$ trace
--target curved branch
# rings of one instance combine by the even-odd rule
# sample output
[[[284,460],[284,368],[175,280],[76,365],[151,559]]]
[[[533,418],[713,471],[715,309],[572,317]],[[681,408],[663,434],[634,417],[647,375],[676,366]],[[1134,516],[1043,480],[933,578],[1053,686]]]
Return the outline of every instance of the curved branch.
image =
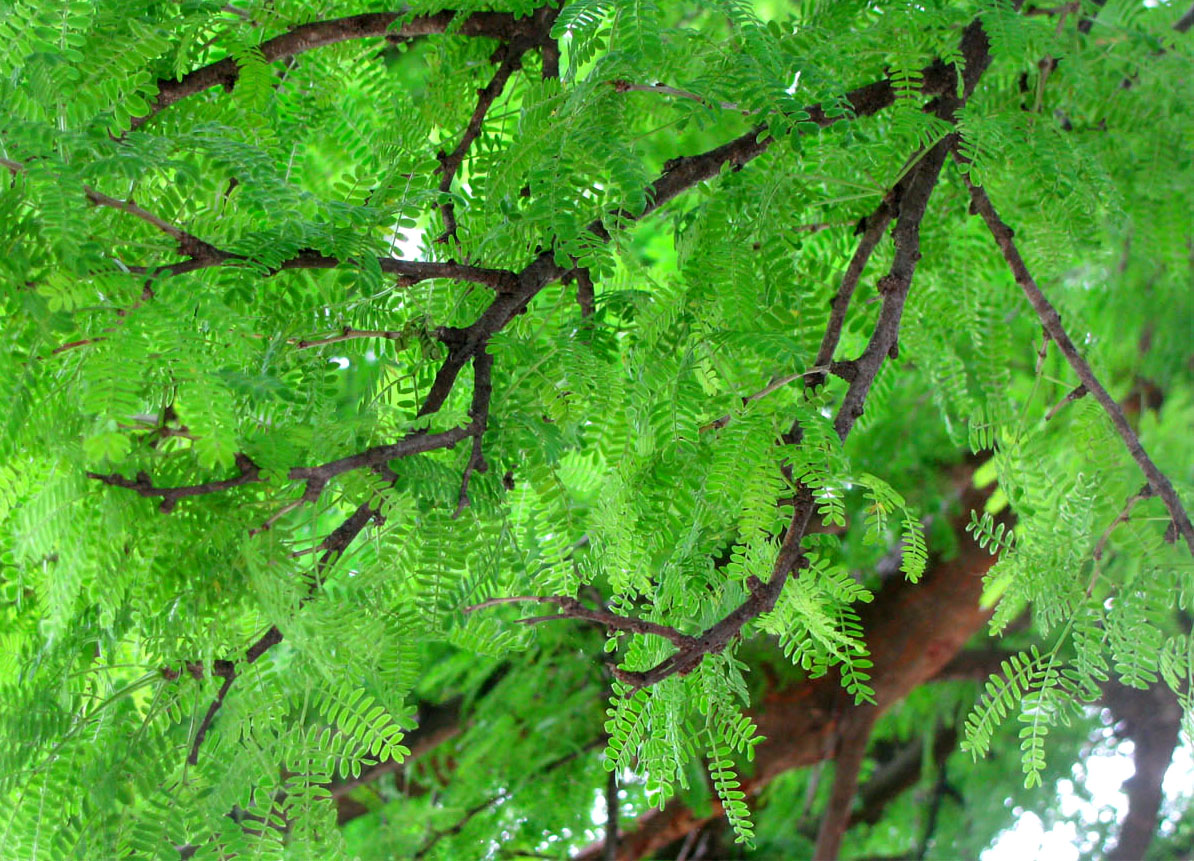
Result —
[[[309,595],[314,593],[321,581],[320,574],[333,564],[371,520],[380,517],[379,511],[367,502],[362,504],[319,545],[324,552],[316,566],[316,576],[311,579]],[[238,673],[237,665],[231,661],[216,661],[212,673],[223,677],[224,681],[197,728],[186,760],[191,765],[197,765],[200,748]],[[283,633],[276,625],[272,625],[245,652],[243,664],[252,664],[283,640]]]
[[[815,368],[828,368],[833,359],[853,294],[871,256],[894,217],[898,199],[897,190],[893,189],[871,216],[865,218],[860,227],[862,235],[857,248],[843,276],[837,292],[831,302],[831,315],[814,363]],[[807,388],[816,388],[824,384],[827,371],[821,370],[807,381]]]
[[[527,49],[515,50],[511,47],[505,54],[488,85],[478,91],[478,101],[458,145],[449,153],[439,152],[441,179],[437,190],[448,196],[457,173],[473,141],[480,135],[486,114],[503,90],[507,81],[521,66],[522,53]],[[436,240],[441,243],[456,238],[457,228],[454,203],[449,199],[439,204],[445,232]]]
[[[1150,487],[1163,501],[1177,531],[1183,537],[1190,552],[1194,555],[1194,525],[1170,481],[1159,469],[1145,450],[1118,403],[1101,383],[1064,328],[1060,315],[1043,293],[1028,269],[1014,241],[1012,229],[1001,220],[985,190],[973,184],[968,175],[963,174],[972,202],[972,211],[982,217],[1019,285],[1039,318],[1046,333],[1056,344],[1087,390],[1104,409],[1128,451],[1148,480]],[[964,158],[955,151],[955,159],[964,165]]]
[[[987,621],[991,613],[980,606],[984,576],[997,561],[963,532],[970,509],[981,508],[993,486],[981,491],[972,485],[970,469],[958,473],[957,482],[965,487],[959,503],[960,514],[950,522],[959,540],[958,555],[948,561],[936,559],[916,586],[900,579],[889,581],[871,603],[861,608],[860,617],[873,662],[875,711],[880,715],[918,686],[935,677]],[[765,695],[755,715],[758,733],[766,739],[756,748],[754,774],[743,780],[743,791],[753,797],[783,772],[821,762],[832,754],[836,722],[830,717],[843,712],[841,681],[832,673],[816,679],[805,679]],[[622,835],[618,857],[624,860],[646,857],[723,813],[717,800],[698,815],[681,801],[671,800],[663,810],[651,810],[639,818],[637,830]],[[601,842],[595,842],[574,857],[585,861],[601,859]],[[872,709],[845,703],[843,721],[856,709]]]
[[[238,452],[234,458],[240,474],[228,479],[211,481],[190,485],[171,487],[160,487],[153,484],[149,475],[143,471],[137,473],[136,479],[129,479],[119,474],[102,474],[89,471],[85,473],[87,477],[111,486],[120,487],[131,490],[144,497],[151,498],[161,498],[159,509],[162,513],[170,513],[182,498],[220,492],[260,481],[260,468],[245,454]]]
[[[342,474],[364,468],[381,469],[392,460],[443,448],[450,448],[474,433],[470,427],[458,427],[438,433],[413,432],[395,443],[374,446],[352,455],[312,467],[295,467],[288,470],[287,476],[290,480],[307,482],[308,487],[303,501],[314,501],[329,481]],[[148,498],[162,498],[160,509],[163,513],[170,513],[180,499],[224,491],[263,480],[258,466],[245,453],[238,453],[235,461],[241,473],[229,479],[172,487],[155,486],[145,472],[140,472],[135,479],[128,479],[118,474],[85,473],[88,477],[109,485],[126,488]]]
[[[300,25],[257,46],[267,63],[281,60],[318,48],[351,40],[383,37],[394,43],[445,32],[458,13],[449,9],[435,14],[415,17],[398,28],[390,29],[392,24],[402,16],[398,12],[369,13]],[[158,94],[145,117],[132,118],[131,129],[136,130],[158,113],[185,98],[216,86],[221,86],[227,91],[234,89],[239,79],[239,68],[234,57],[230,56],[191,71],[178,80],[162,78],[158,82]],[[461,35],[508,40],[526,32],[530,25],[531,18],[517,19],[509,13],[479,12],[469,16],[455,32]]]

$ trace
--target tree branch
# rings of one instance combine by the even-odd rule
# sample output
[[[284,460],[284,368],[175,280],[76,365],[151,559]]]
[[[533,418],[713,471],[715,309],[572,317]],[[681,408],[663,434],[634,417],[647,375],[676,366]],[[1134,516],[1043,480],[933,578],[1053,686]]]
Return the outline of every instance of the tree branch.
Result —
[[[491,60],[500,63],[489,83],[477,93],[478,99],[474,110],[457,146],[449,153],[439,152],[441,180],[438,191],[448,196],[457,173],[470,147],[481,132],[486,115],[512,75],[521,68],[522,56],[532,48],[554,42],[550,38],[550,31],[559,10],[544,5],[531,17],[535,25],[527,32],[521,33],[499,48]],[[457,227],[454,204],[449,198],[439,206],[445,231],[436,241],[442,243],[456,239]]]
[[[991,488],[981,490],[972,486],[970,469],[958,470],[957,483],[965,488],[958,505],[962,513],[950,522],[959,538],[958,555],[946,562],[936,557],[918,584],[892,579],[877,594],[874,602],[861,608],[860,619],[874,663],[871,673],[875,686],[875,709],[880,715],[914,688],[937,676],[945,665],[986,622],[991,613],[980,606],[984,575],[997,560],[980,548],[963,532],[970,509],[981,508]],[[742,790],[753,797],[774,778],[790,769],[810,766],[827,758],[833,751],[834,715],[842,712],[840,679],[832,673],[816,679],[806,679],[764,696],[754,715],[759,733],[765,740],[755,749],[755,772],[743,781]],[[637,830],[623,835],[618,852],[621,860],[642,858],[679,839],[722,813],[720,805],[715,799],[708,813],[695,814],[682,802],[673,799],[663,810],[651,810],[639,818]],[[599,841],[575,856],[578,861],[595,861],[601,857]],[[846,703],[846,715],[858,707]]]
[[[618,821],[619,805],[617,777],[617,772],[615,768],[608,773],[605,800],[607,809],[603,852],[605,861],[616,861],[618,842]]]
[[[888,760],[880,764],[858,794],[860,804],[851,817],[850,826],[860,823],[875,824],[881,819],[888,804],[920,781],[925,760],[925,738],[921,736],[900,749]],[[940,768],[957,745],[957,730],[955,726],[937,725],[932,737],[931,761]]]
[[[552,616],[534,617],[522,620],[525,624],[560,619],[576,619],[590,621],[604,626],[608,629],[631,633],[650,634],[662,637],[680,648],[691,647],[695,639],[668,626],[636,618],[623,616],[604,610],[594,610],[586,607],[576,598],[565,596],[507,596],[492,598],[479,603],[462,607],[461,612],[468,613],[494,606],[506,604],[538,602],[553,604],[561,608],[561,613]]]
[[[973,184],[964,172],[964,178],[971,195],[972,211],[982,217],[1021,288],[1040,320],[1045,331],[1058,347],[1087,390],[1104,409],[1128,451],[1144,473],[1152,489],[1163,501],[1178,532],[1182,535],[1190,551],[1194,554],[1194,526],[1170,481],[1158,468],[1146,452],[1119,405],[1098,379],[1065,330],[1059,314],[1040,289],[1027,267],[1013,239],[1014,233],[1000,218],[985,190]],[[964,165],[965,159],[955,151],[955,160]]]
[[[1121,733],[1133,741],[1135,774],[1124,782],[1123,789],[1128,798],[1128,810],[1119,829],[1115,845],[1105,856],[1110,861],[1127,861],[1144,858],[1157,829],[1157,818],[1163,798],[1162,784],[1179,740],[1182,710],[1175,693],[1161,682],[1145,690],[1129,687],[1117,682],[1105,682],[1103,686],[1103,700],[1117,721],[1122,722]]]
[[[843,276],[837,293],[831,303],[831,315],[814,363],[817,368],[828,368],[833,359],[853,294],[864,270],[874,250],[880,242],[898,207],[898,191],[900,184],[884,198],[875,212],[864,220],[859,244]],[[816,388],[824,384],[827,373],[823,370],[807,381],[808,388]]]
[[[470,503],[468,491],[470,481],[473,471],[483,473],[488,470],[488,465],[484,457],[482,446],[482,438],[487,429],[492,390],[491,373],[493,357],[483,350],[473,358],[474,378],[474,390],[470,415],[472,419],[469,430],[472,436],[471,452],[463,473],[457,507],[453,515],[453,519],[457,518]]]
[[[371,520],[380,516],[379,511],[366,502],[359,505],[357,509],[321,543],[320,547],[324,552],[316,566],[316,576],[312,578],[308,598],[319,588],[322,573],[341,555]],[[197,728],[187,759],[191,766],[198,764],[199,750],[238,673],[236,664],[231,661],[217,661],[212,674],[223,676],[224,681]],[[283,633],[276,625],[272,626],[246,650],[243,663],[252,664],[283,639]]]
[[[415,17],[396,29],[390,29],[401,13],[369,13],[300,25],[257,46],[264,59],[270,63],[325,46],[351,40],[383,37],[392,44],[444,32],[458,15],[455,11],[447,10],[434,14]],[[227,91],[234,89],[239,79],[239,68],[234,57],[229,56],[191,71],[178,80],[162,78],[158,82],[158,93],[147,115],[132,119],[131,129],[137,129],[158,113],[185,98],[219,85]],[[479,12],[471,15],[454,32],[460,35],[508,40],[525,33],[531,25],[531,18],[517,19],[509,13]]]
[[[220,492],[255,482],[260,481],[260,468],[244,453],[236,453],[235,460],[240,473],[228,479],[204,482],[192,485],[172,487],[160,487],[153,485],[149,475],[143,471],[137,473],[136,479],[129,479],[119,474],[103,474],[92,472],[86,472],[87,477],[111,486],[120,487],[131,490],[144,497],[151,498],[161,498],[159,509],[162,513],[170,513],[182,498]]]
[[[884,360],[898,356],[898,336],[902,313],[920,254],[920,228],[929,200],[955,136],[950,135],[940,141],[925,154],[907,177],[907,187],[900,192],[896,212],[898,222],[893,232],[895,255],[888,274],[878,281],[878,289],[883,298],[882,308],[867,346],[861,356],[852,363],[855,374],[834,420],[835,430],[843,441],[862,413],[867,395]],[[976,19],[964,31],[960,48],[965,61],[961,95],[954,91],[943,93],[930,108],[940,118],[952,122],[956,112],[964,106],[990,62],[990,45],[980,21]]]
[[[882,308],[867,346],[861,355],[851,362],[853,377],[834,420],[834,427],[839,437],[844,440],[862,414],[867,396],[884,361],[898,354],[898,336],[902,315],[920,253],[920,225],[926,211],[929,198],[936,184],[951,142],[947,138],[936,145],[923,157],[911,174],[907,190],[899,203],[898,222],[894,232],[895,255],[889,272],[878,281],[878,289],[883,298]],[[830,342],[828,331],[823,347]]]
[[[422,431],[412,432],[398,442],[370,447],[361,452],[313,467],[295,467],[288,470],[287,476],[290,480],[307,482],[308,486],[303,499],[308,502],[316,500],[330,480],[342,474],[362,468],[382,469],[389,461],[442,448],[449,448],[473,434],[469,427],[459,427],[434,434],[428,434]],[[162,498],[160,509],[163,513],[171,513],[180,499],[224,491],[263,480],[258,466],[244,453],[236,453],[236,464],[241,473],[229,479],[170,487],[155,486],[146,472],[139,472],[135,479],[129,479],[117,474],[85,473],[88,477],[109,485],[126,488],[148,498]]]
[[[763,388],[751,394],[740,398],[743,406],[765,397],[797,380],[810,378],[825,374],[829,369],[829,365],[823,366],[819,365],[806,371],[775,377]],[[722,428],[729,424],[732,420],[732,415],[725,414],[698,428],[701,433]]]
[[[839,854],[842,840],[849,825],[860,772],[877,712],[873,707],[861,707],[851,711],[847,719],[842,722],[835,751],[835,772],[829,800],[817,836],[813,857],[821,861],[835,861]]]

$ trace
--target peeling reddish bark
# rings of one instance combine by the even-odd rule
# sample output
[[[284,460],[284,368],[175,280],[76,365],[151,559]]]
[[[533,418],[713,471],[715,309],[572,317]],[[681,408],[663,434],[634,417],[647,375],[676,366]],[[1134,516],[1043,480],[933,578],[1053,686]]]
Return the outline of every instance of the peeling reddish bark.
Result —
[[[885,711],[918,686],[934,678],[989,618],[990,612],[979,608],[983,577],[996,560],[962,533],[970,509],[981,507],[986,494],[968,486],[961,499],[962,516],[955,520],[956,531],[963,536],[957,558],[932,565],[919,584],[891,581],[860,614],[874,665],[871,678],[877,705],[856,707],[845,695],[835,674],[776,691],[765,697],[755,717],[760,734],[767,739],[756,748],[756,772],[742,781],[747,795],[755,795],[774,778],[788,770],[812,765],[833,755],[837,731],[846,716],[864,710]],[[716,800],[710,817],[697,817],[685,805],[674,801],[661,810],[652,810],[638,819],[638,829],[621,837],[618,859],[639,859],[683,837],[723,812]],[[578,859],[599,859],[601,843],[580,852]]]

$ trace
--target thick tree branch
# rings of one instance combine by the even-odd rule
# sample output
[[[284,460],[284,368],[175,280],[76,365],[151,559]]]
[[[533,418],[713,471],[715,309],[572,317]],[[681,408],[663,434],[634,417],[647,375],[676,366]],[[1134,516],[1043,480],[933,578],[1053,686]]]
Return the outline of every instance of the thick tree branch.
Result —
[[[813,857],[819,861],[835,861],[839,854],[842,840],[850,823],[854,799],[857,791],[858,778],[865,756],[874,721],[877,716],[875,709],[868,707],[861,707],[851,711],[847,719],[843,720],[835,750],[835,772],[829,800],[818,831]]]
[[[416,17],[397,28],[390,29],[401,13],[370,13],[299,25],[285,33],[261,43],[257,48],[267,62],[275,62],[318,48],[350,40],[383,37],[394,43],[445,32],[456,16],[456,11],[445,10],[435,14]],[[239,68],[234,57],[230,56],[191,71],[178,80],[162,79],[158,81],[158,93],[147,116],[133,118],[132,129],[137,129],[158,113],[182,99],[216,86],[232,91],[239,79]],[[509,13],[480,12],[473,14],[454,32],[464,36],[509,40],[526,33],[533,25],[532,18],[517,19]]]
[[[1121,733],[1133,741],[1135,773],[1122,786],[1128,798],[1128,810],[1120,826],[1115,845],[1105,856],[1110,861],[1129,861],[1144,858],[1156,832],[1158,815],[1163,797],[1162,785],[1179,740],[1182,709],[1175,694],[1165,684],[1156,684],[1145,690],[1128,687],[1117,682],[1108,682],[1103,685],[1103,700],[1117,721],[1122,722]]]
[[[949,561],[934,560],[918,585],[901,580],[890,580],[871,603],[859,612],[874,665],[872,669],[876,713],[881,714],[916,687],[937,676],[973,634],[981,629],[991,614],[980,606],[984,575],[997,560],[979,547],[963,532],[970,511],[983,505],[987,493],[970,485],[970,470],[962,470],[956,480],[965,487],[952,527],[959,538],[959,554]],[[754,796],[773,779],[788,770],[812,765],[831,755],[838,723],[857,707],[847,704],[843,714],[840,681],[833,673],[817,679],[806,680],[765,695],[755,716],[759,734],[766,739],[755,749],[755,772],[743,781],[743,790]],[[652,810],[639,818],[637,830],[622,836],[618,859],[642,859],[723,813],[715,800],[708,815],[697,816],[682,803],[673,800],[662,811]],[[601,857],[599,842],[575,856],[583,861],[594,861]]]
[[[895,351],[900,319],[919,253],[919,226],[953,138],[946,138],[933,147],[913,170],[907,189],[901,196],[895,237],[896,253],[890,273],[879,282],[885,303],[867,349],[852,365],[854,377],[835,419],[835,428],[843,442],[862,412],[868,392],[884,359]],[[737,608],[650,669],[630,671],[615,667],[615,676],[632,688],[648,687],[672,675],[684,675],[696,668],[707,654],[720,654],[749,622],[774,608],[789,575],[804,563],[800,545],[814,509],[812,490],[801,483],[796,494],[793,514],[767,582],[751,577],[747,582],[749,594]],[[768,140],[758,131],[697,157],[679,161],[655,183],[655,207],[670,189],[665,184],[674,177],[697,183],[697,177],[724,164],[749,160],[764,151]],[[936,115],[950,121],[974,89],[990,61],[988,40],[979,21],[974,21],[964,31],[960,47],[966,62],[960,95],[953,89],[943,91],[931,108]],[[851,96],[851,104],[869,105],[874,94]],[[596,225],[593,232],[607,236],[602,225]],[[830,123],[833,119],[811,113]]]
[[[1184,539],[1188,548],[1194,555],[1194,526],[1170,481],[1155,465],[1127,420],[1120,406],[1101,383],[1064,328],[1059,314],[1043,293],[1028,269],[1013,239],[1014,233],[1000,218],[985,190],[971,182],[969,176],[963,174],[971,195],[972,211],[982,217],[1009,266],[1016,281],[1020,285],[1048,335],[1056,344],[1089,393],[1097,400],[1107,414],[1129,453],[1142,470],[1154,492],[1162,499],[1178,532]],[[964,164],[963,156],[955,152],[955,159]]]
[[[906,191],[899,203],[899,220],[894,232],[895,256],[889,272],[879,280],[878,286],[883,302],[879,317],[867,346],[861,355],[851,363],[853,376],[846,394],[835,417],[834,426],[839,437],[844,440],[862,414],[867,396],[884,361],[896,355],[900,323],[920,252],[920,225],[926,211],[929,198],[936,184],[950,144],[948,139],[940,142],[928,152],[913,171]]]

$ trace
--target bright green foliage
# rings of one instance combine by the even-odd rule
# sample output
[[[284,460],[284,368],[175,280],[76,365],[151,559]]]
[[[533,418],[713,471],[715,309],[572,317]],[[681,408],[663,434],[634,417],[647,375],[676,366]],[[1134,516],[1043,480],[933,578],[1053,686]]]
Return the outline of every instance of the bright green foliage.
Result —
[[[833,709],[876,708],[873,755],[956,728],[976,760],[950,760],[971,826],[941,820],[931,852],[972,857],[1008,822],[1003,798],[1054,811],[1053,790],[1090,733],[1107,685],[1173,690],[1192,734],[1194,564],[1160,488],[1150,488],[1107,414],[1080,383],[1017,285],[963,180],[985,188],[1042,291],[1180,500],[1193,503],[1194,45],[1171,4],[1083,1],[1032,14],[1007,0],[729,0],[417,1],[0,0],[0,578],[0,859],[563,857],[602,836],[590,813],[611,772],[622,788],[622,826],[651,808],[725,814],[738,857],[806,857],[829,791],[807,770],[776,775],[762,752],[802,767],[832,752],[833,732],[762,739],[760,713],[830,684]],[[892,670],[890,641],[871,642],[883,612],[908,613],[974,542],[992,554],[983,598],[995,608],[985,646],[1009,649],[986,686],[899,676],[920,645]],[[906,303],[881,276],[906,265],[886,230],[853,293],[830,367],[817,357],[856,247],[948,147],[923,220]],[[914,853],[923,815],[904,800],[846,837],[847,856]],[[878,371],[859,370],[895,302],[898,337],[880,351]],[[980,25],[991,60],[971,95],[962,78],[987,61],[966,40]],[[865,378],[864,409],[846,435],[839,410]],[[698,660],[643,685],[636,679],[689,653]],[[963,643],[962,612],[934,620]]]

